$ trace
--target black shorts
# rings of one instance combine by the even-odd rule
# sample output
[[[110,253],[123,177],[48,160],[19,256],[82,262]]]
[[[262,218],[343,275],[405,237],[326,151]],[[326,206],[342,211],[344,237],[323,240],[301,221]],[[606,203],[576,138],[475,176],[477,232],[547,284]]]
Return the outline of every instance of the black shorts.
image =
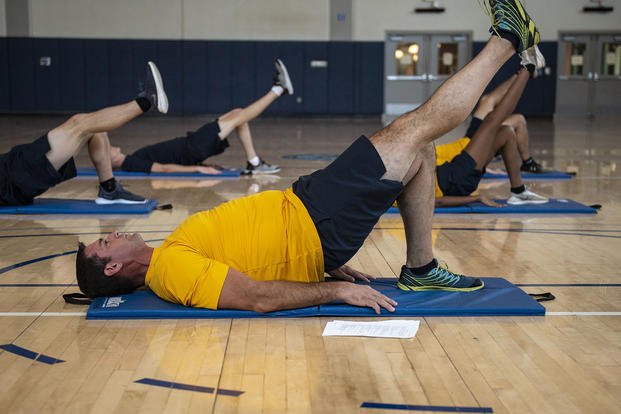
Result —
[[[483,173],[476,169],[476,162],[466,151],[462,151],[449,162],[444,163],[436,168],[438,184],[444,195],[451,196],[467,196],[471,194],[477,189]]]
[[[72,157],[57,171],[45,156],[50,149],[47,134],[30,143],[16,146],[7,153],[0,156],[0,204],[9,205],[24,205],[31,204],[34,198],[60,183],[76,176],[76,167]]]
[[[379,219],[403,191],[402,182],[380,178],[387,172],[385,166],[374,146],[365,136],[361,136],[330,165],[309,175],[300,177],[293,185],[293,190],[306,207],[317,229],[322,246],[325,270],[330,271],[343,265],[357,252]]]
[[[183,155],[185,158],[181,160],[180,164],[188,165],[193,164],[200,164],[206,159],[212,156],[220,154],[229,147],[229,143],[227,139],[221,139],[219,135],[221,131],[218,122],[218,118],[217,120],[204,125],[194,132],[188,132],[186,138],[186,146]]]

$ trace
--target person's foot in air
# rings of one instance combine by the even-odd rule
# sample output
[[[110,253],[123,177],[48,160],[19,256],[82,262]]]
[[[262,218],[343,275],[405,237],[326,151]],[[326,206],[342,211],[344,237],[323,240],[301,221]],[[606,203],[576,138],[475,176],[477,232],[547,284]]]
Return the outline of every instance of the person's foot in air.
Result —
[[[274,84],[282,87],[285,95],[293,95],[294,89],[289,75],[286,67],[280,59],[276,59],[275,62],[276,74],[274,80]]]
[[[115,181],[113,187],[108,189],[104,188],[104,183],[100,183],[98,196],[95,200],[96,204],[104,205],[115,204],[144,204],[148,201],[143,197],[130,192],[124,189],[120,183]]]
[[[164,89],[162,78],[158,69],[154,62],[149,61],[148,64],[146,79],[145,84],[145,89],[137,96],[147,98],[151,104],[151,108],[156,108],[160,113],[166,114],[168,110],[168,99]]]
[[[468,292],[478,290],[484,287],[484,283],[478,278],[460,275],[449,271],[446,264],[440,265],[434,258],[433,268],[427,272],[420,275],[415,273],[413,269],[403,266],[401,272],[397,285],[399,289],[407,291],[421,291],[434,290],[453,291]]]
[[[490,31],[511,42],[514,46],[518,54],[540,42],[540,34],[534,22],[528,14],[519,0],[488,0],[489,8],[488,12],[492,20],[492,26]]]
[[[537,204],[541,204],[548,203],[549,199],[524,188],[524,190],[517,193],[512,191],[511,196],[507,201],[507,204],[514,205]]]

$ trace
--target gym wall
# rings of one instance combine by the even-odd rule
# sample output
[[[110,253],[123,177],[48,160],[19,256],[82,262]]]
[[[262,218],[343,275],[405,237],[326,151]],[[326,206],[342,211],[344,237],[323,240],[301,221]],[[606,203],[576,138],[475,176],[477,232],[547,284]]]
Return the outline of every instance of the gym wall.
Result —
[[[488,19],[473,0],[443,0],[447,12],[440,15],[417,15],[410,12],[420,3],[415,0],[351,0],[351,16],[345,16],[351,31],[351,40],[330,41],[331,1],[325,0],[0,0],[0,37],[0,62],[0,112],[72,112],[89,110],[131,99],[136,93],[147,60],[155,60],[164,75],[173,114],[217,113],[245,104],[266,91],[270,82],[274,58],[281,56],[286,62],[297,87],[294,98],[280,100],[268,110],[268,114],[380,114],[383,109],[383,39],[385,30],[466,30],[474,33],[473,51],[478,52],[487,38]],[[607,15],[585,15],[579,12],[585,0],[527,1],[541,28],[544,41],[541,45],[553,74],[530,83],[519,108],[527,115],[553,115],[555,102],[557,30],[615,29],[620,20],[619,10]],[[20,18],[28,16],[24,25],[18,19],[6,24],[14,10],[21,7]],[[327,67],[311,66],[311,61],[327,61]],[[41,65],[41,57],[51,57],[51,66]],[[501,76],[515,70],[514,62],[504,69]]]

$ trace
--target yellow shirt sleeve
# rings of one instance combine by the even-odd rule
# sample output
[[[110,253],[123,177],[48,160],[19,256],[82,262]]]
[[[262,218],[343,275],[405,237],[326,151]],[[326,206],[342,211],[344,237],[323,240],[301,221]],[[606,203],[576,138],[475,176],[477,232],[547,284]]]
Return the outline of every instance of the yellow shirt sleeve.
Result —
[[[197,252],[183,246],[169,247],[160,253],[149,269],[146,280],[147,286],[159,297],[170,302],[177,303],[187,306],[217,309],[219,298],[229,267],[225,264],[203,256]]]

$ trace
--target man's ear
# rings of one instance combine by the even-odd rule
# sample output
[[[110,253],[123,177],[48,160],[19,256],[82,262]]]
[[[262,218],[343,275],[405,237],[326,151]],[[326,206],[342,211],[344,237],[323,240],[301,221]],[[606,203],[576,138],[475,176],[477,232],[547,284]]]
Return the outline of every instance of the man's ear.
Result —
[[[107,276],[112,276],[116,274],[120,271],[123,266],[122,263],[116,262],[108,262],[105,267],[104,270],[104,274]]]

